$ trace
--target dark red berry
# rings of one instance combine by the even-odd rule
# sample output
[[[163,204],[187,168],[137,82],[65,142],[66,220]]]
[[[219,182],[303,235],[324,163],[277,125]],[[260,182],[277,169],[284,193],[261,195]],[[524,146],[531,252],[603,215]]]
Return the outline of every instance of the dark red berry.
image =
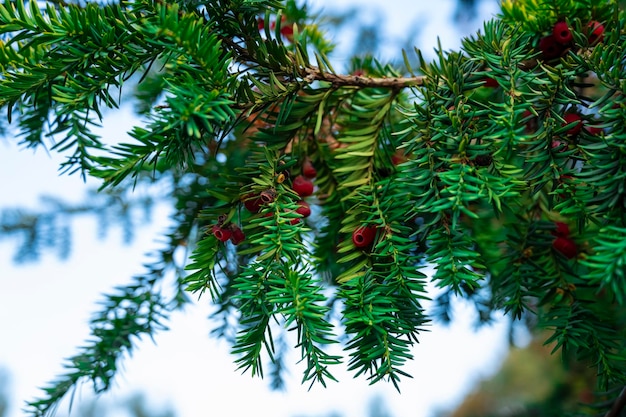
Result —
[[[493,78],[491,77],[486,77],[482,80],[484,81],[484,86],[486,87],[495,88],[499,86],[498,82]]]
[[[575,113],[566,113],[563,117],[565,123],[561,126],[565,126],[574,123],[576,123],[566,131],[566,134],[571,136],[576,135],[582,130],[583,124],[582,118],[579,114]]]
[[[299,206],[295,211],[300,214],[304,217],[308,217],[312,214],[311,213],[310,205],[306,202],[302,200],[297,203]]]
[[[577,247],[575,242],[568,237],[558,236],[552,243],[553,248],[564,256],[569,259],[576,257],[577,253]]]
[[[231,242],[235,245],[237,245],[245,240],[245,236],[244,232],[237,226],[233,225],[231,227],[232,233],[230,237]]]
[[[229,240],[232,234],[232,233],[229,229],[218,225],[214,225],[212,229],[212,231],[215,237],[219,240],[223,242]]]
[[[589,34],[588,37],[588,41],[590,45],[594,45],[603,41],[604,31],[604,26],[600,23],[596,21],[591,21],[588,25]]]
[[[248,194],[243,197],[243,203],[245,208],[252,213],[258,213],[260,210],[262,204],[262,200],[257,195],[253,194]]]
[[[493,157],[489,154],[484,154],[486,155],[479,155],[475,157],[474,162],[475,166],[482,167],[486,167],[491,165],[493,161]]]
[[[281,26],[280,31],[281,35],[288,39],[290,41],[294,40],[293,39],[293,25],[287,22],[286,16],[282,16],[281,19]],[[276,22],[271,22],[270,27],[273,31],[274,30],[276,26]]]
[[[555,230],[551,233],[555,236],[562,237],[569,237],[570,233],[570,231],[569,227],[566,223],[562,222],[555,222]]]
[[[604,131],[602,128],[594,126],[585,126],[585,129],[590,135],[595,136],[600,136]]]
[[[553,34],[554,38],[558,43],[562,44],[566,44],[570,42],[573,38],[573,36],[566,22],[565,21],[557,22],[553,28]]]
[[[394,166],[396,166],[408,160],[405,154],[401,151],[396,151],[391,157],[391,161]]]
[[[566,141],[557,140],[553,140],[551,143],[551,148],[554,149],[559,152],[564,152],[568,150],[568,145]]]
[[[280,33],[288,39],[291,40],[293,37],[294,32],[293,27],[292,25],[283,25],[285,26],[281,26]]]
[[[560,57],[563,52],[563,46],[557,42],[553,35],[549,35],[540,39],[538,47],[542,54],[543,59],[549,61],[554,59]]]
[[[312,182],[308,179],[301,175],[295,177],[292,183],[292,187],[293,191],[297,193],[300,197],[304,197],[309,196],[313,194],[314,186]]]
[[[373,241],[375,237],[376,232],[376,228],[373,226],[361,226],[354,231],[352,235],[352,240],[354,244],[357,248],[363,248],[369,246]]]
[[[307,158],[303,164],[301,172],[302,172],[302,175],[308,178],[314,178],[317,176],[317,172],[311,161]]]
[[[525,125],[525,132],[528,133],[535,133],[538,128],[538,122],[537,118],[531,110],[525,110],[522,114],[522,120],[526,120]]]

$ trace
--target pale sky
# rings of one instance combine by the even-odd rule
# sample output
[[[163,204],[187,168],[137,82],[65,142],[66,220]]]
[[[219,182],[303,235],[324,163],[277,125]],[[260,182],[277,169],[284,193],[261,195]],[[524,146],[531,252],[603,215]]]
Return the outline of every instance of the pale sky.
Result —
[[[366,417],[370,398],[377,395],[384,399],[385,405],[395,417],[428,417],[435,408],[451,408],[478,378],[493,373],[506,351],[505,325],[501,322],[477,332],[472,328],[472,312],[459,306],[459,320],[449,327],[433,326],[432,332],[423,335],[414,352],[416,359],[404,369],[415,377],[401,383],[402,395],[395,392],[393,386],[382,383],[371,387],[362,379],[354,380],[342,365],[335,367],[340,383],[331,383],[327,389],[300,385],[301,367],[292,365],[287,392],[270,392],[267,382],[237,372],[226,343],[208,337],[212,325],[206,318],[211,312],[208,297],[172,317],[169,325],[172,330],[158,334],[155,339],[156,345],[150,340],[140,341],[133,357],[125,360],[113,390],[103,397],[103,401],[125,399],[138,390],[144,392],[155,409],[170,403],[180,417],[270,415],[274,417],[321,416],[335,411],[346,417]],[[6,366],[10,372],[12,402],[8,417],[18,417],[24,401],[39,395],[38,387],[46,384],[61,372],[63,359],[72,355],[89,335],[88,321],[103,293],[129,282],[131,276],[141,272],[146,252],[160,248],[158,238],[167,226],[168,207],[158,206],[153,224],[138,229],[132,246],[123,246],[120,230],[114,229],[104,241],[97,238],[97,225],[94,219],[86,218],[72,223],[74,235],[71,258],[63,262],[50,255],[45,255],[40,263],[15,266],[11,261],[15,247],[15,241],[0,239],[0,366]],[[57,169],[62,158],[41,151],[19,150],[12,138],[0,142],[0,207],[38,207],[40,194],[60,195],[72,201],[80,201],[88,187],[76,176],[58,176]],[[425,1],[399,1],[383,2],[371,0],[326,2],[318,0],[309,3],[338,5],[357,4],[363,8],[375,6],[387,13],[386,25],[396,37],[402,37],[417,16],[425,23],[421,45],[425,52],[432,50],[438,33],[446,50],[458,48],[461,35],[449,21],[455,1],[441,0],[434,5]],[[131,109],[123,108],[120,114],[111,114],[104,122],[106,137],[121,138],[133,123]],[[481,12],[488,17],[496,12],[495,1],[485,0]],[[77,399],[89,397],[89,389],[83,389]],[[390,48],[390,57],[401,53]],[[372,11],[372,18],[378,18],[379,13]]]

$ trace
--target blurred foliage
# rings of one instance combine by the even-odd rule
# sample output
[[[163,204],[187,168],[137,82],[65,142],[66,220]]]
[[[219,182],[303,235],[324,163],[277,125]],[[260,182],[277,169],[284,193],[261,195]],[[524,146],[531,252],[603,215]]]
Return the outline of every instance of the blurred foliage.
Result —
[[[538,335],[525,347],[513,347],[499,369],[493,376],[481,382],[477,388],[467,396],[460,406],[452,412],[439,412],[439,417],[520,417],[529,416],[544,417],[569,415],[580,409],[580,404],[593,402],[593,391],[595,384],[595,374],[592,369],[573,362],[565,362],[560,358],[551,354],[552,346],[543,345],[543,337]]]
[[[476,8],[480,2],[479,0],[458,0],[457,2],[456,9],[454,15],[454,19],[457,23],[466,22],[473,19],[477,17],[477,12]]]
[[[150,222],[155,196],[147,194],[143,195],[120,189],[99,193],[95,190],[90,191],[82,203],[68,203],[55,196],[44,196],[40,198],[39,210],[19,208],[4,208],[0,210],[0,238],[19,240],[13,259],[17,263],[37,261],[47,251],[53,251],[62,259],[67,259],[71,251],[73,220],[80,217],[94,217],[97,222],[98,236],[104,238],[112,227],[119,226],[125,243],[130,243],[138,226]]]
[[[626,411],[613,406],[617,397],[621,398],[624,394],[621,387],[608,391],[598,391],[596,383],[597,378],[593,369],[582,365],[573,358],[558,358],[551,353],[554,346],[542,344],[546,335],[536,334],[527,346],[512,348],[502,364],[494,375],[485,379],[469,394],[455,410],[438,412],[437,417],[551,417],[562,416],[577,417],[589,415],[612,417],[626,416]],[[610,411],[605,411],[608,406],[612,406]]]
[[[70,410],[66,417],[74,416],[85,417],[106,417],[117,416],[121,414],[131,417],[175,417],[176,415],[172,408],[168,406],[163,409],[156,411],[148,404],[145,396],[140,393],[136,393],[124,400],[122,400],[117,403],[110,403],[95,399],[81,401],[80,405],[76,409]],[[10,398],[8,390],[10,386],[8,374],[4,372],[0,374],[0,417],[7,416],[10,403]],[[57,417],[63,417],[63,414],[57,413]]]

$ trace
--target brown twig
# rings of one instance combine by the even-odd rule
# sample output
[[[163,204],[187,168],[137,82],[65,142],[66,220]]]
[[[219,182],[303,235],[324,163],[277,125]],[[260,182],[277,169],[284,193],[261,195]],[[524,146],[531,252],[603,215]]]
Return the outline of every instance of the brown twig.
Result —
[[[337,87],[345,86],[366,87],[374,87],[398,89],[414,86],[419,86],[424,84],[424,76],[405,77],[376,78],[352,75],[343,75],[325,72],[318,68],[312,67],[305,67],[301,72],[304,79],[310,82],[317,80],[329,82]]]
[[[606,413],[604,417],[618,417],[626,405],[626,386],[624,386],[614,403],[610,410]]]

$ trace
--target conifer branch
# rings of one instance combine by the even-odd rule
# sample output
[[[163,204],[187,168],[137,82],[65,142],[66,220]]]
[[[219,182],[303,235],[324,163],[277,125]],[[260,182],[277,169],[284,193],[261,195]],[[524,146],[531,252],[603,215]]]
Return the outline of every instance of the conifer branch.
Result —
[[[403,77],[397,69],[370,58],[355,58],[350,65],[367,75],[334,73],[321,31],[308,32],[306,11],[277,0],[225,1],[194,3],[160,1],[77,6],[67,0],[51,0],[45,9],[25,0],[13,0],[0,5],[0,32],[11,38],[0,50],[0,104],[15,114],[24,143],[37,147],[48,132],[60,139],[52,150],[71,153],[66,170],[76,166],[113,189],[127,189],[135,183],[152,181],[155,174],[171,174],[175,226],[163,251],[132,284],[107,296],[104,310],[92,321],[93,337],[68,363],[68,371],[44,389],[42,398],[29,404],[31,415],[44,416],[81,380],[90,379],[98,392],[108,388],[121,358],[135,347],[134,340],[165,328],[163,321],[186,301],[185,292],[209,292],[224,323],[238,319],[231,338],[239,367],[262,376],[264,356],[273,361],[276,376],[284,363],[274,341],[294,329],[305,369],[303,381],[334,381],[330,368],[342,359],[326,352],[327,346],[347,335],[348,368],[373,383],[385,379],[397,386],[423,325],[446,314],[427,313],[421,305],[427,294],[422,265],[429,260],[437,267],[433,280],[445,293],[444,308],[453,294],[484,305],[479,311],[483,323],[497,308],[518,319],[532,308],[538,324],[553,330],[548,342],[598,365],[599,386],[622,387],[625,381],[624,329],[626,247],[624,121],[626,117],[626,95],[620,94],[625,22],[611,0],[599,0],[593,8],[579,5],[591,2],[559,1],[558,12],[550,0],[503,1],[504,15],[489,22],[457,52],[438,49],[432,64],[420,58],[419,76]],[[130,131],[131,141],[106,147],[92,128],[106,108],[119,107],[123,83],[134,73],[142,76],[137,96],[149,120]],[[617,417],[626,406],[626,388],[602,408],[607,417]],[[174,299],[164,298],[159,289],[167,273],[174,272],[178,291]],[[174,256],[182,245],[194,249],[183,274]],[[579,77],[588,72],[598,87],[592,94]],[[421,90],[413,98],[402,90],[415,87]],[[339,300],[341,308],[329,308],[329,300]],[[309,59],[314,50],[321,61]]]
[[[298,74],[308,83],[315,81],[323,81],[330,82],[335,88],[342,87],[381,88],[399,89],[416,86],[420,86],[424,85],[425,76],[401,77],[388,77],[380,78],[354,75],[350,74],[346,75],[327,72],[316,66],[309,65],[298,70]],[[257,61],[247,48],[226,37],[222,37],[221,41],[235,52],[236,59],[247,63]]]

